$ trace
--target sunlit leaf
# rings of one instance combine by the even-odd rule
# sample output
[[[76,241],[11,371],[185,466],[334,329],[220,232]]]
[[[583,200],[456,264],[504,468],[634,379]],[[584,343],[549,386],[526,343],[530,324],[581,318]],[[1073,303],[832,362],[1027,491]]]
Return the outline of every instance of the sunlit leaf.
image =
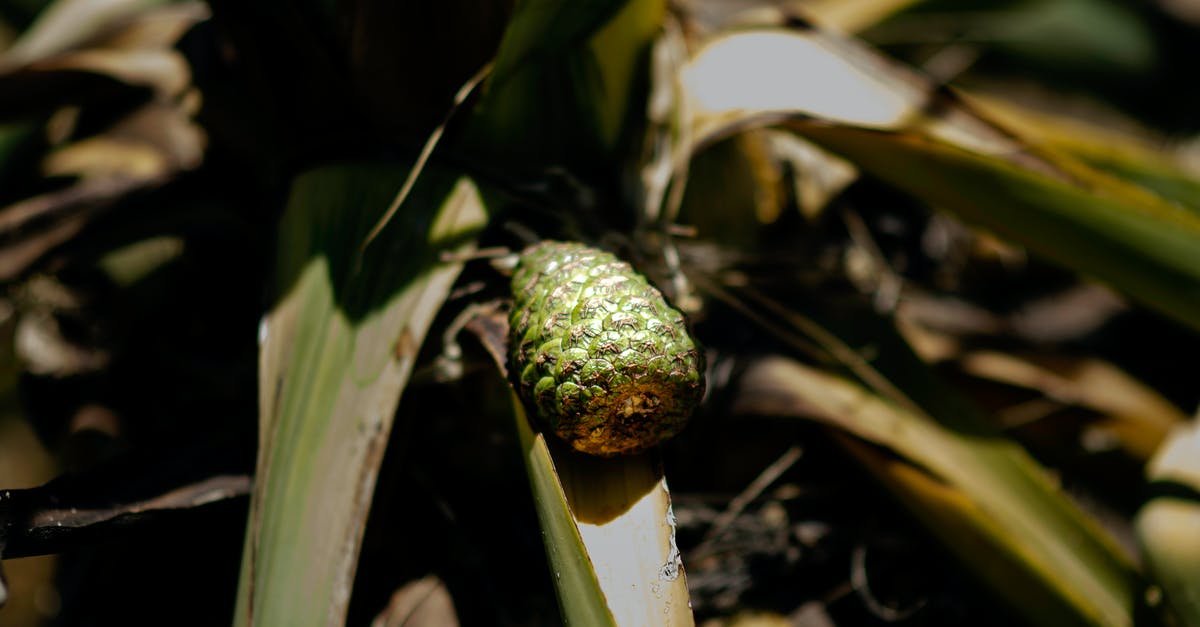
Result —
[[[342,624],[347,606],[361,537],[396,406],[425,335],[461,265],[440,260],[440,253],[468,251],[485,218],[482,204],[472,182],[443,175],[423,178],[404,214],[397,217],[361,259],[358,250],[367,230],[380,215],[403,179],[403,167],[345,165],[313,170],[296,179],[280,229],[273,290],[275,300],[261,327],[260,380],[260,453],[239,592],[236,624]]]
[[[25,93],[6,94],[0,114],[24,106],[44,108],[57,105],[55,96],[73,87],[79,92],[86,83],[78,73],[92,74],[133,86],[149,88],[165,97],[177,97],[191,82],[191,69],[186,59],[174,46],[189,29],[210,16],[207,7],[197,2],[187,2],[151,9],[156,2],[92,2],[88,0],[62,0],[43,19],[44,28],[31,30],[8,51],[0,56],[0,86],[7,90],[20,90]]]
[[[783,125],[839,154],[885,182],[1020,243],[1058,264],[1089,274],[1194,329],[1200,329],[1200,217],[1134,184],[1106,175],[1068,157],[1026,143],[979,116],[950,93],[935,89],[927,80],[853,42],[811,29],[803,31],[759,30],[720,36],[699,51],[680,76],[690,96],[697,136],[715,138],[752,126]]]
[[[818,24],[843,32],[856,32],[866,29],[907,8],[924,0],[813,0],[805,4],[805,8],[813,17]]]
[[[43,10],[33,24],[24,32],[19,40],[0,57],[4,64],[22,64],[61,53],[71,49],[152,7],[163,4],[167,0],[56,0]]]
[[[372,627],[457,627],[459,623],[452,598],[445,584],[435,576],[431,575],[404,585],[393,594],[386,608],[372,621]]]
[[[681,557],[675,541],[675,523],[666,482],[661,467],[650,453],[609,459],[587,456],[533,429],[520,398],[512,394],[514,419],[561,608],[566,624],[694,625]],[[479,317],[471,325],[495,359],[500,370],[504,371],[507,325],[502,315]]]
[[[609,608],[619,625],[653,624],[687,626],[693,623],[682,560],[675,538],[675,523],[671,509],[670,496],[662,469],[651,453],[611,459],[600,459],[578,453],[555,441],[550,450],[557,475]]]
[[[745,372],[740,404],[742,410],[771,415],[811,416],[892,452],[907,462],[898,465],[865,448],[852,447],[936,534],[959,558],[1032,623],[1044,625],[1132,625],[1143,587],[1130,561],[1055,489],[1041,470],[1019,447],[981,426],[969,431],[882,398],[850,381],[783,358],[763,358]],[[970,422],[967,416],[956,417],[959,424]]]
[[[1166,139],[1157,137],[1147,131],[1138,132],[1131,122],[1118,119],[1110,124],[1020,106],[997,97],[969,94],[968,101],[987,115],[1022,136],[1070,154],[1091,166],[1141,185],[1196,212],[1200,212],[1200,170],[1177,155]]]

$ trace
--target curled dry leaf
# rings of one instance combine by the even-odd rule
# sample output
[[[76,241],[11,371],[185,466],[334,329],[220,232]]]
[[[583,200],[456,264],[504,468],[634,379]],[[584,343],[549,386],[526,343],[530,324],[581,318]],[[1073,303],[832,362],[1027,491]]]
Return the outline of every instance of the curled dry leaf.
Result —
[[[1106,417],[1092,426],[1093,432],[1111,434],[1128,453],[1140,459],[1148,459],[1172,428],[1187,421],[1187,417],[1173,404],[1156,391],[1111,363],[1102,359],[1032,351],[1005,352],[970,348],[959,334],[981,333],[990,334],[1010,329],[1023,337],[1022,322],[1028,314],[1020,312],[1007,321],[963,302],[932,299],[923,296],[907,299],[898,316],[898,328],[921,358],[930,363],[951,362],[967,374],[986,380],[1038,391],[1056,404],[1083,407]],[[945,319],[938,317],[948,313],[955,314]]]
[[[102,134],[83,139],[66,145],[50,153],[43,162],[44,171],[50,176],[80,176],[86,178],[101,176],[127,177],[133,179],[150,180],[170,176],[180,171],[193,169],[201,164],[206,143],[204,132],[191,120],[190,113],[174,103],[160,102],[151,103],[131,113]]]
[[[198,2],[188,2],[131,13],[127,11],[68,17],[58,10],[62,4],[80,4],[69,2],[56,5],[47,16],[50,22],[63,21],[62,29],[83,28],[85,33],[60,33],[58,25],[33,28],[0,58],[0,116],[13,117],[38,114],[53,107],[108,99],[130,89],[149,89],[157,100],[177,99],[192,82],[188,61],[173,47],[187,31],[210,16],[207,7]]]
[[[65,0],[54,5],[0,61],[0,116],[20,116],[57,109],[44,127],[52,143],[70,141],[55,147],[43,160],[44,174],[55,177],[81,177],[72,186],[21,200],[0,210],[0,232],[6,236],[0,247],[0,281],[15,278],[51,250],[78,235],[93,218],[117,205],[129,194],[158,187],[182,172],[200,165],[206,145],[205,133],[192,121],[199,101],[190,90],[191,74],[185,58],[173,47],[186,32],[209,16],[204,4],[189,2],[148,9],[140,2],[91,2],[84,0]],[[152,98],[95,135],[73,139],[79,114],[95,99],[106,100],[129,89],[150,91]]]
[[[72,476],[66,475],[40,487],[22,490],[5,490],[0,493],[0,522],[6,526],[7,533],[3,538],[3,558],[15,558],[59,552],[88,540],[87,535],[101,527],[138,524],[177,511],[195,508],[249,495],[252,479],[245,475],[216,475],[183,485],[167,486],[158,493],[136,496],[121,494],[122,489],[102,483],[115,477]]]
[[[95,215],[111,207],[127,194],[157,183],[158,179],[147,181],[122,177],[109,177],[82,181],[64,190],[34,197],[0,209],[0,234],[13,233],[14,237],[0,245],[0,281],[10,280],[18,276],[49,251],[77,235]],[[49,222],[48,226],[36,229],[39,223]]]
[[[418,580],[409,582],[400,587],[392,596],[387,607],[372,621],[372,627],[457,627],[459,623],[452,598],[445,584],[437,576],[430,575]]]
[[[715,37],[694,54],[680,74],[682,90],[693,116],[690,121],[700,144],[743,129],[803,117],[863,128],[891,131],[911,129],[981,154],[1006,157],[1044,173],[1058,174],[1056,167],[1035,157],[1014,137],[979,117],[917,73],[887,59],[846,38],[814,29],[798,32],[776,29],[762,29]]]
[[[145,0],[58,0],[49,4],[41,13],[38,18],[13,46],[4,53],[4,64],[19,65],[46,58],[83,46],[91,39],[101,36],[115,25],[127,22],[145,11],[149,2]]]

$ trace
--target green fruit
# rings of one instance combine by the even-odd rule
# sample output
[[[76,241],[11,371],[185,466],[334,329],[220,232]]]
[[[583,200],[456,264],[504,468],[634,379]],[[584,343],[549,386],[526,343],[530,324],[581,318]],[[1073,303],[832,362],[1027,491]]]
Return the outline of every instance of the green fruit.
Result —
[[[512,279],[513,307],[510,317],[510,358],[513,378],[523,399],[534,408],[547,427],[578,450],[595,455],[608,456],[640,452],[678,434],[704,395],[704,361],[689,333],[681,313],[667,304],[661,293],[627,263],[606,252],[580,244],[547,241],[530,247],[523,253]]]

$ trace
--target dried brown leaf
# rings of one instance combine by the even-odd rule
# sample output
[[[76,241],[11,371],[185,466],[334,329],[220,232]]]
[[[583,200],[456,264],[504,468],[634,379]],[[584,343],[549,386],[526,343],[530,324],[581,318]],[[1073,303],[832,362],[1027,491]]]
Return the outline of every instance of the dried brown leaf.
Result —
[[[372,627],[457,627],[459,623],[452,598],[445,584],[437,576],[430,575],[418,580],[409,582],[400,587],[392,596],[387,606],[372,622]]]

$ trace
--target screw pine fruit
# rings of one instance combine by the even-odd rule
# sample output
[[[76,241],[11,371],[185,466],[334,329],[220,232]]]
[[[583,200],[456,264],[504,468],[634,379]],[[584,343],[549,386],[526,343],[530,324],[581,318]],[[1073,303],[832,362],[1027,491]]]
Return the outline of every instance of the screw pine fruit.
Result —
[[[547,241],[528,248],[521,256],[512,279],[513,307],[510,317],[510,358],[513,376],[522,398],[533,407],[547,427],[580,451],[601,456],[637,453],[672,437],[682,429],[704,393],[704,361],[688,331],[681,313],[667,304],[661,293],[629,265],[608,253],[582,244]]]

